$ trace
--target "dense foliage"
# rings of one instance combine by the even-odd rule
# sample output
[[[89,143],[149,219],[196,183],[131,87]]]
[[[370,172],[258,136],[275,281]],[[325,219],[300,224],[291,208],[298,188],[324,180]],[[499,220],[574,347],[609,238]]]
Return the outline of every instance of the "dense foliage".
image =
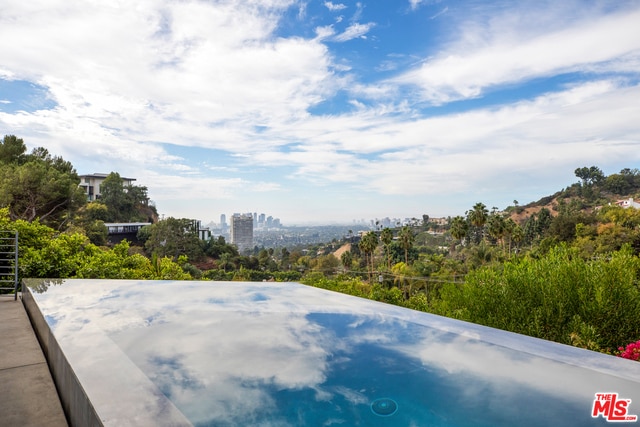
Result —
[[[124,185],[124,181],[118,173],[112,171],[100,185],[101,195],[100,199],[92,203],[104,206],[103,220],[107,222],[146,222],[151,221],[158,216],[154,206],[149,206],[149,199],[147,195],[148,187],[132,185]]]
[[[559,245],[540,258],[523,257],[506,262],[501,268],[485,267],[472,271],[467,275],[463,284],[446,284],[440,291],[440,296],[430,305],[430,311],[447,316],[563,343],[581,346],[595,350],[612,351],[624,343],[630,342],[640,336],[640,295],[638,280],[640,276],[640,259],[634,255],[628,246],[599,259],[586,260],[580,256],[575,248]]]
[[[183,270],[180,263],[186,263],[186,258],[175,262],[167,257],[152,260],[131,250],[129,243],[125,241],[111,248],[101,248],[91,243],[84,234],[76,232],[59,232],[36,221],[29,222],[22,220],[11,221],[7,208],[0,209],[0,229],[18,231],[19,235],[19,277],[42,278],[103,278],[126,279],[191,279],[190,275]]]
[[[15,220],[20,219],[28,221],[38,219],[42,222],[57,228],[63,227],[71,218],[73,213],[84,203],[85,197],[83,192],[78,186],[80,180],[72,165],[57,155],[52,157],[45,148],[35,148],[31,154],[26,154],[26,147],[23,140],[11,135],[7,135],[0,144],[0,206],[8,207],[9,216]]]

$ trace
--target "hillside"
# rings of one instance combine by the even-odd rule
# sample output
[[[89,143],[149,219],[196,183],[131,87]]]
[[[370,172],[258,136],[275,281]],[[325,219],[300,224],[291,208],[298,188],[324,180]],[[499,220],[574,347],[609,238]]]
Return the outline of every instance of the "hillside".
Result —
[[[593,166],[589,168],[578,168],[575,172],[580,181],[551,195],[543,197],[537,201],[529,203],[523,206],[512,206],[507,209],[512,219],[517,223],[521,224],[544,208],[548,209],[552,216],[557,216],[561,205],[570,206],[575,210],[590,212],[602,206],[631,198],[636,201],[640,200],[640,170],[625,168],[618,173],[605,176],[598,167]]]

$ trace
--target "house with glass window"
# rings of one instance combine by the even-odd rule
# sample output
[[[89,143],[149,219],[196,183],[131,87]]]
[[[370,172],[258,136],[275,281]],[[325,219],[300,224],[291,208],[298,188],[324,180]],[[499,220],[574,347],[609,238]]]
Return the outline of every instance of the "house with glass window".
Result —
[[[110,174],[98,173],[93,173],[95,174],[81,175],[80,176],[81,181],[79,185],[84,191],[87,196],[87,201],[93,201],[99,199],[101,194],[100,187],[102,183]],[[137,180],[133,178],[120,177],[123,182],[123,186],[133,185],[133,182]]]

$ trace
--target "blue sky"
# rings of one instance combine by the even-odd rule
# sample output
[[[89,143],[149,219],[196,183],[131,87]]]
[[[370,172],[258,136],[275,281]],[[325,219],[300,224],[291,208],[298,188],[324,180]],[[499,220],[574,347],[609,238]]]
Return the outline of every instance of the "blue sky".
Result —
[[[572,172],[579,167],[597,165],[607,174],[640,166],[640,1],[482,1],[466,0],[322,1],[282,0],[89,2],[68,0],[4,0],[0,18],[0,133],[22,137],[30,149],[40,145],[72,162],[79,174],[116,171],[148,187],[150,196],[164,216],[197,218],[207,222],[235,212],[263,212],[280,218],[284,224],[347,222],[358,219],[461,215],[477,202],[502,209],[516,201],[524,205],[579,181]]]

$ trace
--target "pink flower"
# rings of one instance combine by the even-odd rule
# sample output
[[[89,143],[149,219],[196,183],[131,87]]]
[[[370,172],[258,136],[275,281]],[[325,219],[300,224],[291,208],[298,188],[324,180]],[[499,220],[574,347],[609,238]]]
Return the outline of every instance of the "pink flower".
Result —
[[[627,344],[626,348],[620,347],[618,356],[624,358],[632,360],[639,361],[640,359],[640,340],[633,343]]]

